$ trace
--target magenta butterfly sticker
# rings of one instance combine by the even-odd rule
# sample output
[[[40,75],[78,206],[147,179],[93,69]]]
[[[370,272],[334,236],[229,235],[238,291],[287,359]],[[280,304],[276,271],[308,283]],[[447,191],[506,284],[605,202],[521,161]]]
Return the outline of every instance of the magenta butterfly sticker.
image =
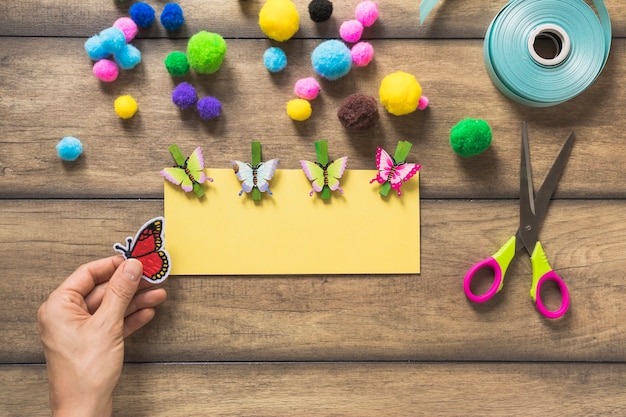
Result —
[[[398,162],[381,147],[377,147],[376,162],[378,172],[375,178],[370,181],[371,184],[375,181],[384,186],[381,189],[381,194],[386,195],[388,191],[382,193],[387,182],[392,189],[397,191],[398,196],[402,196],[401,189],[402,184],[410,179],[420,170],[421,166],[415,163]]]

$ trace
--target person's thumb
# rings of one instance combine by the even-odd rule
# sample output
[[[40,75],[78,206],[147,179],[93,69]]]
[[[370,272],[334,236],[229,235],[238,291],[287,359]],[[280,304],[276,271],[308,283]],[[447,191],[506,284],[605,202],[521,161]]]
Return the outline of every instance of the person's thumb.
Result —
[[[136,259],[131,258],[123,262],[117,269],[111,278],[108,284],[100,308],[97,310],[108,318],[114,320],[120,320],[124,319],[125,313],[138,288],[143,268],[141,262]]]

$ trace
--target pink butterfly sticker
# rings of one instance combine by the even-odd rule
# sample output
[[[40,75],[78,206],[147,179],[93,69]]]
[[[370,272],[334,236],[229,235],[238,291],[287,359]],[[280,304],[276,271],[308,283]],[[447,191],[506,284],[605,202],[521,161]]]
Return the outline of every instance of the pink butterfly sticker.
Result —
[[[384,184],[385,182],[389,182],[392,189],[396,190],[399,196],[401,196],[401,188],[402,184],[411,178],[418,172],[421,167],[419,164],[411,163],[397,163],[382,147],[378,147],[376,155],[376,163],[378,171],[376,178],[372,179],[370,183],[376,181],[380,184]]]

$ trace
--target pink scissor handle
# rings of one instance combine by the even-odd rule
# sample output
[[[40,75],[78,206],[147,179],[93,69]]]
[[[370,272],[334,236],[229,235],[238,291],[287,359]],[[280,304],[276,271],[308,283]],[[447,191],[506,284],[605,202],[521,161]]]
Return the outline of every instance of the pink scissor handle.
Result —
[[[464,279],[464,290],[467,297],[472,301],[478,303],[482,303],[487,301],[493,297],[496,293],[502,289],[504,277],[510,263],[515,255],[516,237],[513,236],[492,256],[473,265],[468,271]],[[494,280],[492,285],[487,292],[481,295],[474,294],[471,290],[471,282],[477,272],[483,268],[487,268],[492,270],[494,274]]]
[[[468,271],[464,279],[464,290],[466,295],[472,302],[483,303],[490,299],[502,288],[503,280],[503,272],[501,267],[497,260],[492,257],[490,257],[473,265]],[[487,292],[481,295],[474,294],[471,289],[471,282],[478,271],[485,268],[488,268],[492,270],[494,274],[494,280],[492,285]]]
[[[539,278],[537,285],[535,302],[537,310],[546,317],[552,319],[559,318],[565,314],[568,310],[570,302],[570,298],[568,289],[562,278],[552,270],[551,270]],[[561,306],[556,311],[548,310],[545,306],[541,298],[541,286],[547,281],[552,281],[556,283],[559,289],[561,296]]]

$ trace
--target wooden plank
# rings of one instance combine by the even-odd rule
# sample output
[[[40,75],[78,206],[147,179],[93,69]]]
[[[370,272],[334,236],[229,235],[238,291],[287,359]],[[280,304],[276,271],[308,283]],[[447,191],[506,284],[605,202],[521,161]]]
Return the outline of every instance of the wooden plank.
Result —
[[[584,94],[560,106],[544,109],[529,108],[512,103],[495,89],[484,70],[480,40],[454,40],[432,43],[416,41],[377,41],[376,65],[355,69],[340,82],[322,82],[323,93],[313,102],[314,115],[307,123],[291,122],[284,110],[285,103],[294,97],[293,85],[297,79],[311,75],[309,56],[317,41],[295,41],[286,46],[291,64],[287,71],[274,77],[263,68],[260,55],[269,44],[263,40],[231,40],[224,67],[213,76],[191,76],[186,79],[195,84],[200,96],[214,95],[223,101],[224,114],[216,121],[201,121],[193,111],[181,113],[170,101],[171,90],[178,81],[171,78],[161,63],[168,52],[185,47],[182,40],[143,40],[138,43],[144,58],[140,67],[123,73],[115,83],[104,85],[93,76],[80,39],[1,38],[0,97],[3,132],[0,160],[0,198],[162,197],[162,179],[157,171],[173,163],[166,147],[175,142],[186,152],[202,144],[208,167],[229,168],[228,160],[248,156],[250,140],[261,140],[265,154],[280,158],[282,168],[298,168],[298,160],[311,153],[313,140],[329,139],[334,153],[349,156],[348,169],[373,169],[375,149],[380,144],[392,150],[399,139],[413,141],[412,159],[423,165],[421,187],[424,198],[491,198],[514,197],[517,193],[520,128],[520,120],[528,120],[537,181],[543,177],[562,143],[573,129],[578,139],[556,196],[572,198],[624,198],[624,142],[617,140],[626,128],[616,85],[624,83],[625,40],[619,38],[604,73]],[[346,131],[336,119],[336,112],[346,95],[357,92],[377,97],[381,77],[398,69],[416,74],[432,104],[428,110],[401,117],[389,115],[381,108],[381,120],[373,130],[356,133]],[[449,146],[449,129],[464,117],[484,118],[492,125],[494,138],[490,149],[476,158],[460,158]],[[85,153],[77,163],[61,163],[53,146],[65,135],[73,135],[84,141]],[[112,111],[115,97],[131,93],[139,102],[139,113],[131,120],[123,121]]]
[[[459,1],[442,1],[431,13],[424,25],[420,26],[418,8],[420,1],[385,0],[379,2],[380,17],[377,23],[365,31],[365,37],[373,38],[482,38],[492,19],[505,4],[505,0]],[[96,0],[63,0],[59,1],[24,1],[17,7],[11,2],[0,2],[0,36],[65,36],[87,37],[110,26],[118,17],[128,15],[128,9],[133,2],[103,2]],[[247,38],[265,38],[258,24],[258,14],[264,0],[232,1],[220,3],[218,8],[215,4],[197,0],[187,0],[182,5],[185,16],[185,26],[179,31],[170,34],[157,22],[163,5],[149,2],[155,9],[157,20],[150,28],[142,30],[141,37],[187,37],[201,30],[210,30],[226,37]],[[354,18],[354,8],[359,1],[335,1],[333,15],[330,21],[320,24],[310,21],[307,7],[310,0],[294,0],[300,15],[300,29],[295,38],[338,38],[338,28],[343,21]],[[615,37],[624,37],[626,5],[620,0],[605,0],[606,5],[612,17]]]
[[[243,363],[237,364],[127,364],[114,397],[114,416],[150,416],[185,417],[215,415],[224,416],[291,416],[295,415],[354,416],[448,416],[471,415],[507,417],[523,415],[560,416],[622,416],[626,410],[626,395],[623,389],[626,372],[626,364],[558,363],[321,363],[300,364],[280,363],[264,364]],[[45,368],[41,366],[1,366],[0,373],[5,388],[0,391],[0,410],[3,416],[45,415],[48,411]]]
[[[626,300],[624,242],[626,230],[623,201],[559,200],[553,203],[541,236],[551,263],[567,282],[572,298],[571,312],[562,320],[552,321],[540,317],[529,300],[530,264],[526,258],[512,263],[503,292],[488,305],[473,305],[464,297],[461,282],[471,264],[492,254],[516,229],[517,201],[426,201],[422,205],[422,275],[388,276],[171,277],[165,285],[169,293],[168,301],[158,309],[158,318],[128,341],[128,361],[339,361],[360,360],[625,361],[623,339],[626,329],[622,311]],[[0,363],[30,363],[43,361],[35,324],[35,311],[48,295],[79,263],[113,254],[111,245],[125,238],[147,219],[162,213],[162,201],[88,200],[8,200],[0,204],[0,250],[5,254],[0,289]],[[382,239],[397,240],[390,235]]]

